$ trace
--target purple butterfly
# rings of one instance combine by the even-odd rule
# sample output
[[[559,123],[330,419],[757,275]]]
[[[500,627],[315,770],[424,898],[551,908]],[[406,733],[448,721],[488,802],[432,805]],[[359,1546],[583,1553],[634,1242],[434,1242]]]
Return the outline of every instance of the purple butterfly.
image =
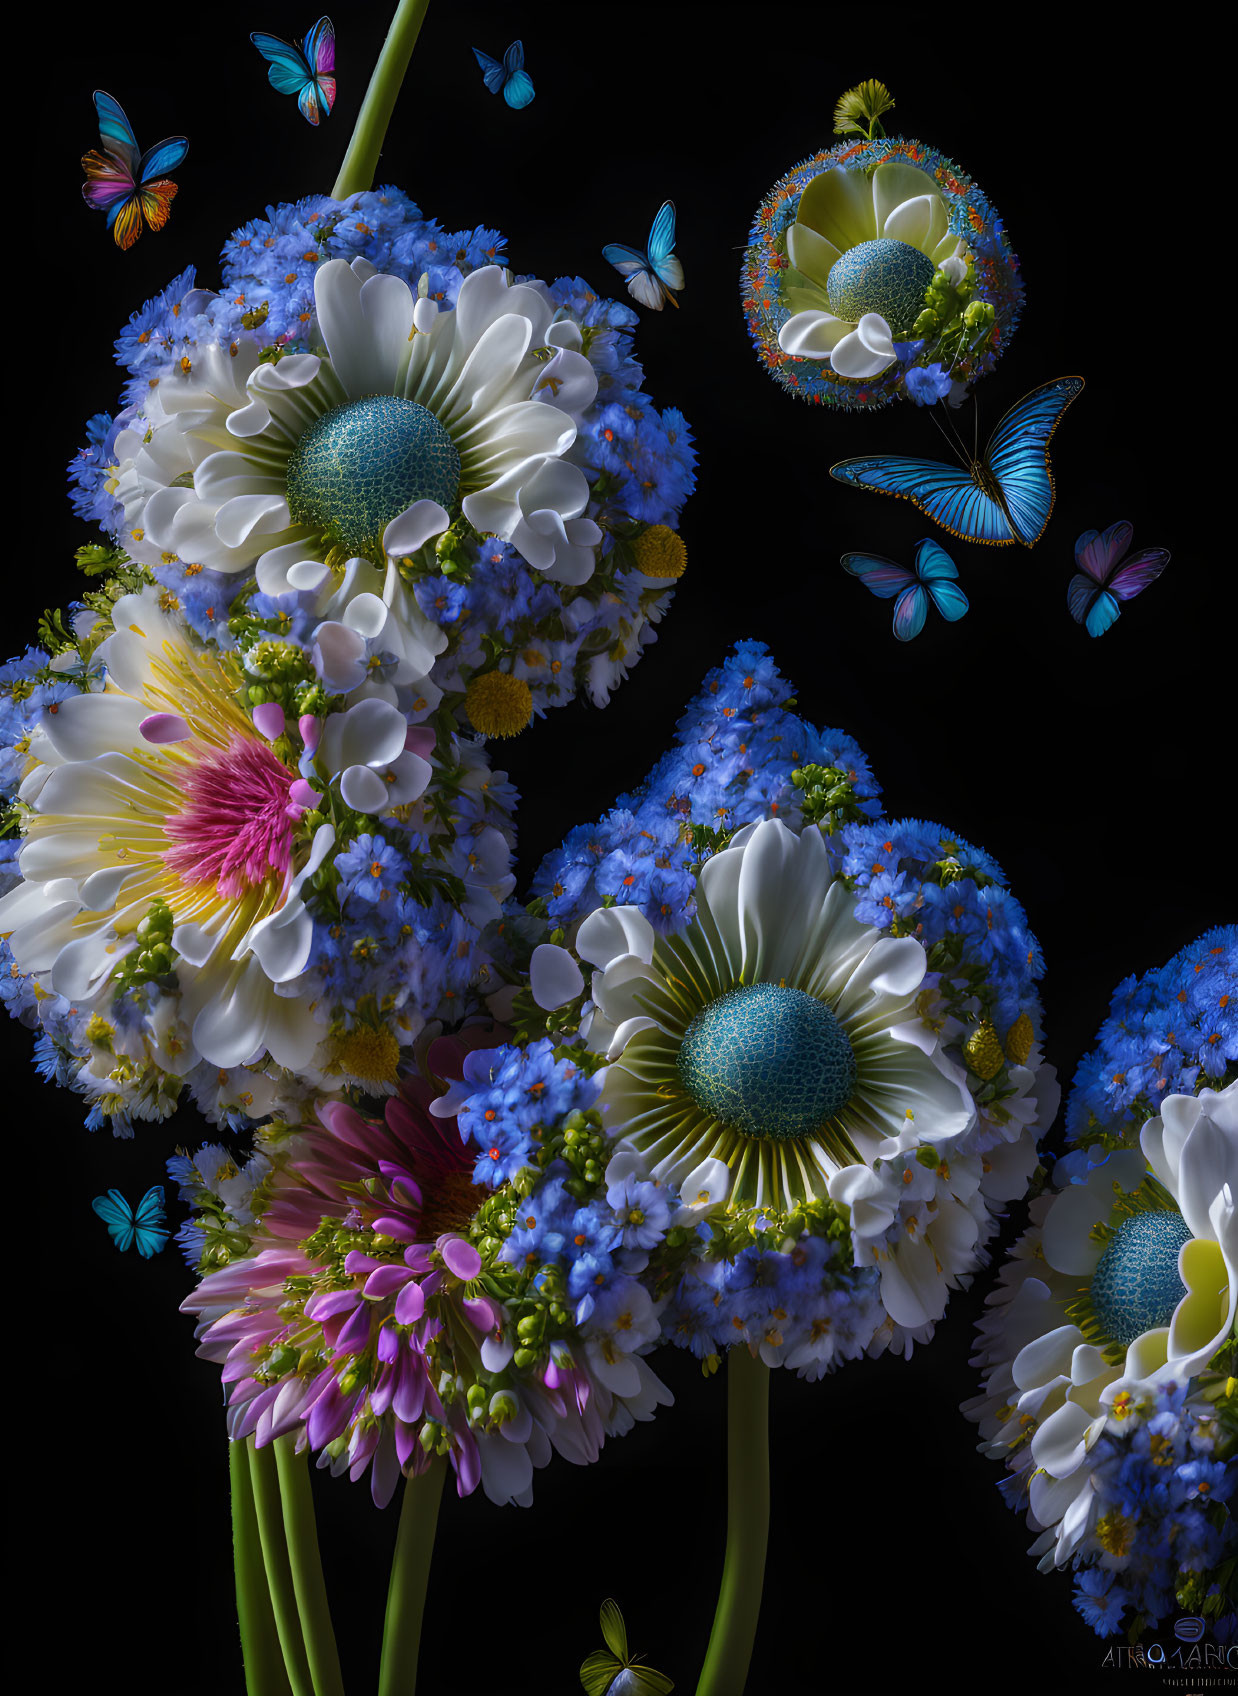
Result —
[[[1075,621],[1084,625],[1091,636],[1098,637],[1110,628],[1120,614],[1120,602],[1134,598],[1161,574],[1171,557],[1167,550],[1158,548],[1146,549],[1127,557],[1133,537],[1133,526],[1127,521],[1119,521],[1102,532],[1091,530],[1081,534],[1075,545],[1075,561],[1078,571],[1068,586],[1068,607]]]
[[[956,581],[959,572],[953,561],[934,540],[926,538],[917,543],[913,571],[878,556],[864,553],[848,553],[840,560],[845,570],[859,578],[872,593],[883,599],[897,597],[893,619],[894,635],[901,641],[909,641],[921,631],[925,623],[930,600],[945,619],[955,622],[967,612],[970,603]]]

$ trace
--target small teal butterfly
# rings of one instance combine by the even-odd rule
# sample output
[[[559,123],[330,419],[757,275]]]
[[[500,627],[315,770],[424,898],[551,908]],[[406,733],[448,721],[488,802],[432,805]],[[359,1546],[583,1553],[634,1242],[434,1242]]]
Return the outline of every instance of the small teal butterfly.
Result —
[[[901,641],[910,641],[923,629],[930,601],[947,621],[957,621],[969,610],[968,599],[956,582],[958,571],[953,561],[935,541],[926,537],[916,544],[913,572],[879,556],[863,553],[847,553],[841,560],[844,569],[860,579],[872,593],[885,600],[897,596],[893,619],[894,636]]]
[[[170,1233],[164,1224],[164,1192],[161,1185],[149,1188],[134,1211],[120,1192],[113,1189],[105,1196],[96,1197],[91,1204],[94,1211],[106,1223],[109,1234],[123,1253],[136,1243],[139,1255],[149,1258],[164,1249]]]
[[[271,83],[280,93],[296,95],[300,111],[310,124],[317,126],[321,117],[329,116],[336,98],[335,55],[335,33],[330,17],[322,16],[298,46],[266,32],[252,32],[250,38],[269,65],[268,75]]]
[[[674,1688],[673,1680],[629,1655],[626,1629],[621,1611],[614,1599],[606,1599],[600,1608],[600,1624],[606,1647],[590,1654],[582,1664],[579,1673],[581,1684],[588,1696],[664,1696]]]
[[[1075,562],[1078,569],[1068,587],[1068,607],[1073,617],[1094,637],[1104,634],[1119,617],[1121,602],[1133,599],[1161,574],[1171,557],[1168,551],[1160,548],[1146,549],[1132,555],[1128,553],[1133,537],[1133,526],[1127,521],[1119,521],[1102,532],[1093,530],[1082,533],[1075,545]]]
[[[678,306],[672,291],[682,291],[685,282],[682,264],[674,253],[676,216],[674,204],[668,200],[660,207],[652,225],[645,254],[623,244],[608,244],[602,250],[604,258],[627,279],[628,292],[641,304],[653,310],[661,310],[665,302]]]
[[[502,93],[507,104],[514,109],[522,109],[533,101],[535,92],[531,78],[524,68],[524,53],[522,41],[517,39],[507,49],[501,62],[473,47],[474,54],[482,71],[486,87],[492,93]]]
[[[927,459],[904,457],[868,457],[851,459],[832,466],[830,474],[837,480],[909,500],[950,534],[986,545],[1035,545],[1043,534],[1053,509],[1055,497],[1047,447],[1065,410],[1084,388],[1084,379],[1071,376],[1049,382],[1021,399],[998,424],[984,453],[962,469]]]

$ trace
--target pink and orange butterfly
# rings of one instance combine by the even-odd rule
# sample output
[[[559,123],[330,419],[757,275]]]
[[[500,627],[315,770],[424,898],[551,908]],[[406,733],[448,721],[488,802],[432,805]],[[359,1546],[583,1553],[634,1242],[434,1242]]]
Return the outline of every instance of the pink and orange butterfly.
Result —
[[[178,186],[162,174],[181,165],[189,148],[185,137],[168,138],[143,154],[139,150],[132,127],[118,102],[106,92],[96,90],[93,97],[99,119],[101,151],[90,150],[81,160],[87,179],[81,193],[89,206],[107,213],[107,224],[118,246],[127,251],[140,238],[144,224],[154,231],[164,228]]]

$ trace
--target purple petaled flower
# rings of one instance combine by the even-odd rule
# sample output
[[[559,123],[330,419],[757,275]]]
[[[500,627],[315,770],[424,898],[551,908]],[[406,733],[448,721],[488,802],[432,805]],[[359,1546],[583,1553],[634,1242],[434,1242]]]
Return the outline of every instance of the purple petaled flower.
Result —
[[[619,1389],[612,1388],[579,1351],[541,1351],[529,1365],[515,1365],[516,1337],[500,1300],[482,1287],[483,1259],[470,1235],[475,1213],[492,1192],[475,1181],[474,1156],[452,1118],[430,1114],[436,1091],[422,1080],[407,1080],[376,1121],[339,1102],[320,1107],[318,1123],[301,1128],[285,1159],[276,1154],[266,1205],[246,1256],[205,1277],[182,1308],[201,1315],[199,1354],[222,1363],[232,1440],[253,1436],[259,1446],[292,1432],[323,1455],[321,1463],[356,1480],[368,1471],[376,1504],[389,1502],[400,1474],[424,1473],[436,1451],[449,1457],[461,1496],[481,1485],[495,1502],[530,1501],[533,1472],[557,1449],[579,1463],[595,1459],[606,1435],[650,1414],[662,1388],[643,1363],[634,1363]],[[427,1060],[435,1075],[459,1077],[466,1064],[463,1047],[449,1038],[433,1045]],[[469,1056],[473,1076],[489,1076],[494,1051]],[[520,1226],[534,1242],[538,1220]],[[469,1395],[456,1392],[468,1374]]]

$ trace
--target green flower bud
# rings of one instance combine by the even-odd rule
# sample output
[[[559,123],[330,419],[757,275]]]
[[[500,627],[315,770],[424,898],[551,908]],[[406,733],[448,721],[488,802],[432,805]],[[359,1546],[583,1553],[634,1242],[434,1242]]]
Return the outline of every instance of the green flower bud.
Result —
[[[514,1363],[518,1370],[525,1370],[533,1364],[537,1358],[537,1354],[535,1350],[528,1348],[520,1348],[515,1351],[513,1358]]]

